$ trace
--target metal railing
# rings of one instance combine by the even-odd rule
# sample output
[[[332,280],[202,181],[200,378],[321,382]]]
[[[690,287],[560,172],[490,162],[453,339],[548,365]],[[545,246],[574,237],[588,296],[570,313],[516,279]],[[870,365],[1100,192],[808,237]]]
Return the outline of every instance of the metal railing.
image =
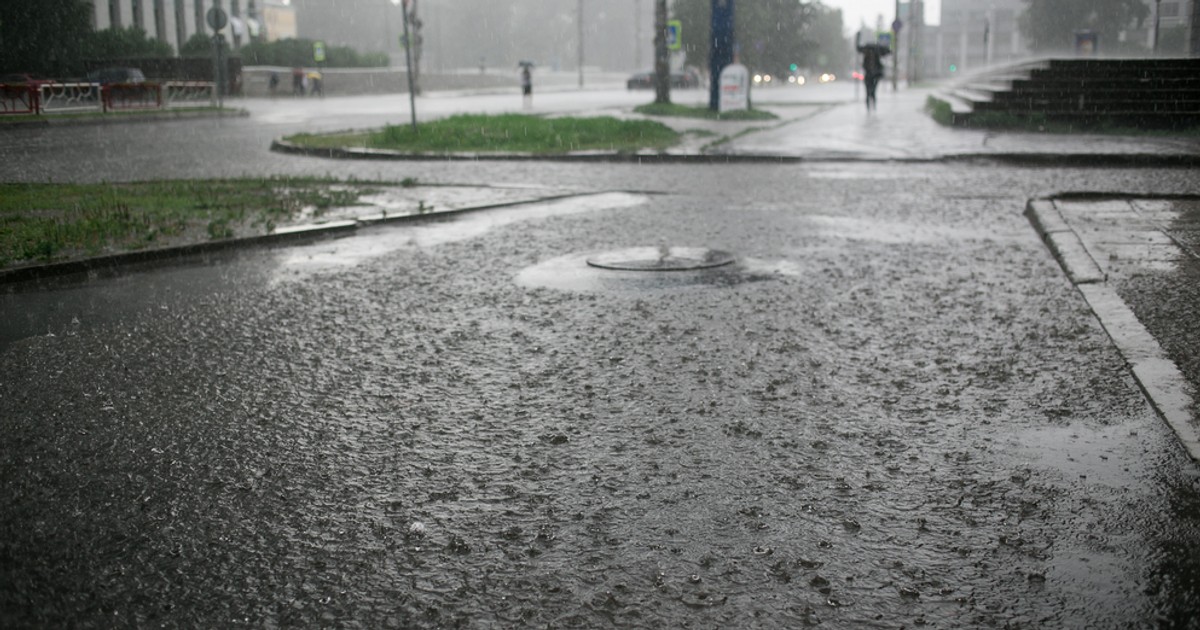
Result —
[[[39,94],[35,85],[21,84],[0,84],[0,114],[33,114],[38,112],[40,108],[39,101]]]
[[[107,113],[113,111],[145,109],[167,109],[173,107],[198,106],[205,103],[216,104],[216,83],[203,81],[170,81],[104,85],[88,82],[64,82],[46,81],[42,82],[15,84],[0,84],[0,115],[19,114],[50,114],[94,111]]]
[[[66,113],[80,111],[94,110],[100,108],[99,89],[99,84],[84,82],[46,82],[37,84],[40,95],[40,110],[36,113]]]

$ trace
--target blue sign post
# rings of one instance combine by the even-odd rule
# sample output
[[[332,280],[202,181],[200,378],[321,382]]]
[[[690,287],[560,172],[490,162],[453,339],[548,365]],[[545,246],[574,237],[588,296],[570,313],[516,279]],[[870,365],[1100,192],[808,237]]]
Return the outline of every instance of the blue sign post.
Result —
[[[720,83],[719,78],[723,69],[733,62],[735,41],[734,30],[734,10],[735,0],[712,0],[711,44],[710,49],[710,109],[718,112],[720,104]]]

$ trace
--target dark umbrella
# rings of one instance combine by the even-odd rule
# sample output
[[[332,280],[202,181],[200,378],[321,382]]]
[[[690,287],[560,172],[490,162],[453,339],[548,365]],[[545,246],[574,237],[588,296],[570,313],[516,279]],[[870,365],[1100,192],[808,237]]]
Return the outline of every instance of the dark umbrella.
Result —
[[[865,53],[871,50],[875,50],[880,58],[881,57],[891,54],[891,50],[890,47],[883,45],[874,43],[870,43],[858,46],[858,51],[861,53]]]

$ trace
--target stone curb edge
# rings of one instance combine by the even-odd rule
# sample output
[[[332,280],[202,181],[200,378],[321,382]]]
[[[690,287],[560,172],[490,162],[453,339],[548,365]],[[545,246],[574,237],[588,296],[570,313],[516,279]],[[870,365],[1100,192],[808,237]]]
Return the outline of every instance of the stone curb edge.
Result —
[[[1190,411],[1193,399],[1189,384],[1159,344],[1107,280],[1081,240],[1054,205],[1054,197],[1029,200],[1025,214],[1060,264],[1128,365],[1133,377],[1154,410],[1167,423],[1193,461],[1200,462],[1200,433]],[[1078,197],[1091,195],[1064,195],[1056,198]]]
[[[178,112],[140,115],[136,114],[124,114],[107,117],[62,118],[48,118],[10,122],[0,122],[0,131],[22,129],[56,127],[112,125],[118,124],[156,122],[213,118],[246,118],[250,116],[249,111],[239,109],[218,112],[196,111]]]
[[[436,161],[521,161],[678,164],[770,163],[779,164],[820,163],[905,163],[997,162],[1017,166],[1168,168],[1185,168],[1200,167],[1200,154],[1169,154],[1147,153],[1112,154],[998,153],[971,153],[949,154],[931,157],[811,156],[728,153],[654,153],[584,152],[547,155],[523,153],[492,154],[468,153],[425,154],[371,149],[327,148],[304,147],[284,140],[273,140],[270,150],[279,153],[333,159],[353,160]]]
[[[592,195],[601,193],[566,193],[529,199],[459,208],[425,213],[363,218],[281,228],[270,234],[212,241],[92,257],[76,260],[4,270],[0,270],[0,285],[31,281],[89,272],[95,270],[152,262],[254,246],[271,245],[294,241],[314,240],[323,238],[347,236],[360,229],[389,224],[428,221],[467,213]]]

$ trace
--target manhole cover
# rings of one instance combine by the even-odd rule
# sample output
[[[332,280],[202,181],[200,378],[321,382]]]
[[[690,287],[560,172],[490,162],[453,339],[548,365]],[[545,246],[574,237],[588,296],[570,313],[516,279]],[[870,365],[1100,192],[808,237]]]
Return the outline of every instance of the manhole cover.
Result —
[[[640,247],[605,253],[588,258],[586,261],[589,266],[605,269],[633,271],[680,271],[704,269],[724,266],[736,261],[733,255],[727,252],[703,248],[659,246],[661,247]]]

